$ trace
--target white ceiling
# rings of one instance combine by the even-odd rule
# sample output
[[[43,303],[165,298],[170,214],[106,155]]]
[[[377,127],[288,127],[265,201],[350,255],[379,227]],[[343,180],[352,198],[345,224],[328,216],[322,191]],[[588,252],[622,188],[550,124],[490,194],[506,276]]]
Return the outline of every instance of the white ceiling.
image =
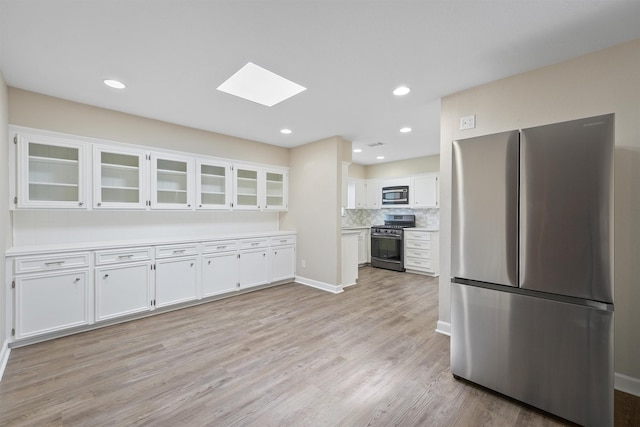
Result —
[[[364,151],[353,156],[354,163],[371,164],[382,162],[375,155],[385,155],[384,162],[439,153],[439,98],[464,89],[591,52],[640,37],[640,0],[423,0],[417,1],[293,0],[285,1],[199,0],[0,0],[0,67],[8,85],[74,101],[290,148],[339,134]],[[217,91],[216,87],[249,61],[305,86],[308,90],[270,108]],[[122,80],[128,87],[121,92],[101,83],[108,78]],[[404,97],[394,97],[392,90],[403,83],[413,90]],[[398,132],[404,125],[414,129],[409,135]],[[294,131],[288,136],[278,131],[285,127]],[[368,148],[374,142],[383,142],[382,147]]]

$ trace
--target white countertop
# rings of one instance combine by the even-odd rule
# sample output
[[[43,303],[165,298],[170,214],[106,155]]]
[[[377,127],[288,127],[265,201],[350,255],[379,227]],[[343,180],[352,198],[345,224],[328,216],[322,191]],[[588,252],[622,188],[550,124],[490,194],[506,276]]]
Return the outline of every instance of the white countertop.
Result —
[[[190,236],[182,238],[160,239],[141,239],[125,241],[111,241],[71,243],[31,246],[17,246],[12,247],[6,251],[6,256],[27,255],[74,251],[93,250],[101,250],[115,248],[150,246],[184,244],[216,241],[273,237],[289,235],[296,235],[296,231],[285,231],[276,230],[271,231],[205,236]]]

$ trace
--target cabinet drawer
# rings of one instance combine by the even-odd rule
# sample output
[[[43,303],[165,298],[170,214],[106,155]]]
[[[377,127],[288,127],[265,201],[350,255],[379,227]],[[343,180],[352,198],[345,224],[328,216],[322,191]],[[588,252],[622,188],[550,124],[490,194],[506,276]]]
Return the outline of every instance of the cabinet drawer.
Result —
[[[416,240],[411,239],[406,241],[406,245],[407,249],[412,249],[427,250],[431,249],[431,243],[430,241],[426,241]]]
[[[238,245],[236,241],[218,241],[214,242],[209,242],[203,243],[203,253],[209,253],[226,252],[233,251],[237,250]]]
[[[98,251],[95,254],[95,261],[96,265],[102,265],[126,262],[141,261],[151,260],[152,248],[148,247],[144,248],[134,248],[118,250]]]
[[[181,256],[191,256],[199,254],[198,245],[196,244],[190,244],[188,245],[172,245],[162,246],[156,247],[156,258],[165,258]]]
[[[241,241],[239,242],[239,246],[241,250],[259,248],[264,248],[268,246],[268,240],[266,239],[257,239],[255,240],[251,240]]]
[[[417,258],[424,259],[431,259],[431,252],[430,250],[422,249],[424,250],[407,248],[405,255],[407,257]]]
[[[427,232],[407,231],[405,231],[405,238],[408,239],[424,241],[430,241],[431,239],[431,233]]]
[[[273,246],[278,246],[291,245],[295,244],[295,236],[284,236],[280,237],[271,237],[270,240],[270,246],[275,247]]]
[[[56,256],[28,257],[15,258],[14,270],[16,274],[32,272],[47,271],[71,268],[89,267],[89,253],[72,253]]]
[[[406,258],[404,262],[405,266],[405,268],[412,268],[424,270],[432,271],[432,264],[431,260],[423,260],[412,258]]]

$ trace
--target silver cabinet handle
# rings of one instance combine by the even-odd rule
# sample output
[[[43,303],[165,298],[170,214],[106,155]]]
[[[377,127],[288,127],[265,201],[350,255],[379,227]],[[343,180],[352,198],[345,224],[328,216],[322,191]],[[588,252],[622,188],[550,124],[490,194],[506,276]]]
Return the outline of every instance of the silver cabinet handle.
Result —
[[[46,267],[47,266],[56,265],[61,265],[65,263],[65,261],[57,261],[53,262],[45,262]]]
[[[130,255],[119,255],[118,258],[121,259],[129,259],[133,257],[133,254],[128,254]]]
[[[173,254],[177,254],[184,253],[185,251],[185,249],[180,249],[182,250],[173,250]]]
[[[219,250],[227,248],[227,246],[219,246],[215,249]]]

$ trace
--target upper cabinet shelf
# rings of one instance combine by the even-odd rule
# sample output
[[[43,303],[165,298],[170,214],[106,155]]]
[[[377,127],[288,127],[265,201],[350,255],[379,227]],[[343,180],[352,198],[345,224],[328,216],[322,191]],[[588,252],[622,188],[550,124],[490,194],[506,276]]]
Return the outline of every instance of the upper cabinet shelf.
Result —
[[[287,210],[288,169],[259,165],[237,164],[221,159],[163,150],[150,152],[145,147],[57,134],[50,132],[11,126],[10,137],[16,144],[11,144],[9,169],[12,209],[65,209],[212,210]]]

